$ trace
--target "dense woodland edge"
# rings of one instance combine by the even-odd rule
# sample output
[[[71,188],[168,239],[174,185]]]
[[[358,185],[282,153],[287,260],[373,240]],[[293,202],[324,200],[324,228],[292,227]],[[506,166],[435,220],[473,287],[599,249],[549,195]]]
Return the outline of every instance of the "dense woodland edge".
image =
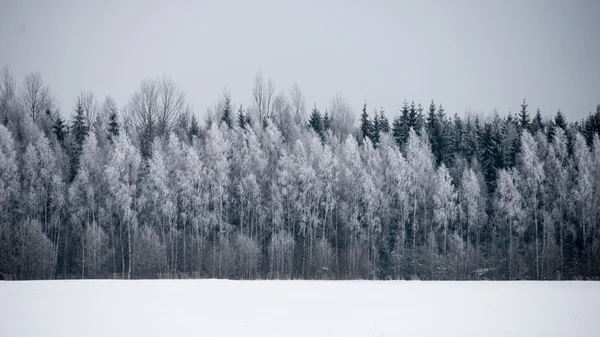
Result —
[[[517,115],[450,115],[432,101],[427,108],[404,101],[391,123],[382,108],[369,113],[366,102],[358,115],[338,94],[322,112],[316,105],[309,109],[297,84],[288,92],[275,93],[274,83],[257,72],[249,106],[235,105],[228,90],[208,110],[202,126],[186,101],[183,91],[168,77],[145,79],[121,109],[110,96],[100,104],[91,91],[81,91],[67,121],[58,109],[56,100],[39,72],[30,73],[18,84],[7,66],[0,73],[0,279],[124,278],[335,279],[424,279],[428,280],[513,279],[598,279],[600,268],[600,105],[582,121],[568,122],[560,111],[545,119],[539,109],[533,113],[524,99]]]

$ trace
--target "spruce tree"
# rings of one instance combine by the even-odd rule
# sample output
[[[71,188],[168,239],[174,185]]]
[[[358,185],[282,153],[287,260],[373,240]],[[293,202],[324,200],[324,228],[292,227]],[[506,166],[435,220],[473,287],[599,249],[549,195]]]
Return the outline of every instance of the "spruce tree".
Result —
[[[408,126],[409,128],[413,128],[418,135],[420,131],[421,130],[417,130],[418,118],[418,111],[415,105],[414,101],[412,101],[410,105],[408,116]]]
[[[399,146],[402,148],[408,139],[410,128],[410,111],[409,106],[407,101],[405,100],[402,107],[400,116],[398,122],[399,122],[397,132],[397,141]],[[396,123],[396,121],[393,122]]]
[[[544,131],[544,125],[543,120],[540,109],[539,108],[536,110],[536,114],[533,121],[531,125],[531,130],[532,134],[534,134],[539,130]]]
[[[380,133],[381,129],[380,120],[379,121],[377,110],[375,110],[374,113],[373,121],[372,125],[372,129],[371,133],[370,138],[373,144],[376,145],[379,143],[380,139]]]
[[[555,117],[554,122],[556,126],[566,131],[566,121],[563,114],[560,109],[559,109]]]
[[[554,139],[554,135],[556,134],[556,127],[554,123],[555,122],[551,120],[548,124],[546,130],[546,136],[547,140],[549,143],[553,143]]]
[[[194,137],[198,137],[200,133],[200,130],[198,122],[195,115],[193,115],[191,120],[189,132],[188,136],[190,141],[193,141]]]
[[[64,146],[64,139],[66,132],[66,126],[63,120],[60,116],[57,116],[53,126],[53,132],[55,135],[59,143]]]
[[[417,107],[417,115],[414,128],[418,133],[420,135],[421,130],[425,125],[425,120],[423,114],[423,110],[424,110],[421,104],[419,103]]]
[[[465,147],[464,144],[464,126],[462,121],[458,115],[459,114],[455,113],[453,122],[454,124],[454,129],[453,146],[454,152],[460,154],[460,155],[464,154]]]
[[[389,133],[390,129],[389,121],[385,115],[385,112],[383,108],[381,108],[379,114],[379,123],[380,131],[385,133]]]
[[[372,124],[369,118],[369,116],[367,112],[367,105],[368,104],[364,103],[361,116],[361,137],[360,141],[362,144],[362,140],[367,137],[372,138],[373,125]]]
[[[120,132],[119,129],[118,115],[117,115],[116,111],[111,111],[109,116],[108,131],[108,135],[111,142],[117,137],[118,137]]]
[[[497,170],[500,168],[496,166],[498,154],[498,148],[491,123],[485,123],[481,139],[481,144],[482,150],[480,163],[481,163],[484,178],[489,192],[493,192],[495,189]]]
[[[245,129],[246,125],[246,118],[243,107],[240,103],[240,105],[237,112],[237,116],[238,126],[243,129]]]
[[[513,115],[511,111],[510,110],[506,118],[506,122],[510,124],[511,123],[515,122]]]
[[[329,115],[327,109],[323,118],[323,124],[322,122],[323,128],[323,133],[327,132],[330,128],[331,126],[331,118]]]
[[[522,130],[530,129],[529,128],[530,120],[528,111],[527,110],[528,105],[526,103],[526,99],[523,99],[523,101],[521,105],[521,109],[519,113],[519,122]]]
[[[426,125],[428,133],[430,143],[434,156],[436,160],[436,164],[439,165],[442,159],[441,154],[439,143],[440,135],[440,122],[436,113],[436,107],[434,101],[432,100],[429,107],[428,114],[426,121]]]
[[[323,135],[323,120],[320,112],[317,108],[315,104],[311,112],[311,113],[309,121],[309,127],[313,129],[322,139]]]
[[[452,133],[451,130],[451,123],[446,121],[445,111],[441,103],[437,112],[435,138],[436,136],[436,142],[437,149],[436,158],[438,166],[443,162],[449,165],[452,159],[453,155],[453,151],[451,142],[450,138]]]
[[[436,120],[436,106],[433,100],[432,100],[429,107],[428,114],[426,121],[427,129],[431,136],[431,134],[434,129]]]
[[[73,117],[73,119],[71,131],[73,138],[71,161],[70,180],[72,182],[77,173],[79,164],[79,160],[83,146],[85,140],[89,131],[86,123],[86,119],[84,115],[84,110],[81,104],[79,102],[76,107],[75,114]]]
[[[399,147],[403,146],[402,125],[401,118],[400,116],[396,116],[393,121],[392,126],[392,135],[396,142]]]
[[[224,99],[223,113],[222,115],[221,122],[225,122],[228,128],[231,128],[232,122],[231,114],[232,116],[231,98],[227,94]]]

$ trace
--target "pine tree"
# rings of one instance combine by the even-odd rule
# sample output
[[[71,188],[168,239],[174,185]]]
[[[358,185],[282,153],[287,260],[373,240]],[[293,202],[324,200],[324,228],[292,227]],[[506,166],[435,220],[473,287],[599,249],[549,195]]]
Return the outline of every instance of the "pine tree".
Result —
[[[513,116],[512,111],[509,111],[509,112],[506,118],[506,122],[510,124],[514,122],[515,122],[515,120]]]
[[[390,132],[390,125],[388,120],[386,116],[385,115],[384,110],[385,109],[381,108],[379,114],[379,127],[381,132],[388,133]]]
[[[374,111],[374,112],[372,128],[371,136],[370,138],[372,142],[375,146],[379,144],[380,138],[380,134],[381,130],[380,119],[379,121],[377,110]]]
[[[464,155],[465,149],[466,149],[464,136],[465,134],[464,125],[462,120],[456,112],[455,112],[453,122],[454,123],[453,146],[454,152],[460,155]]]
[[[400,115],[395,117],[393,122],[392,129],[392,133],[395,140],[399,147],[403,148],[406,143],[407,142],[410,128],[409,123],[409,106],[406,100],[405,100],[402,107]]]
[[[498,155],[497,150],[497,144],[493,132],[491,123],[486,123],[484,126],[481,142],[482,151],[480,163],[481,163],[484,176],[488,189],[491,192],[495,190],[496,178],[497,171],[499,168],[496,164]]]
[[[420,133],[421,131],[421,129],[425,127],[425,119],[423,115],[423,110],[424,110],[421,104],[419,103],[417,107],[417,114],[415,123],[415,127],[414,128],[419,131],[417,132]]]
[[[194,137],[198,137],[200,133],[200,128],[197,119],[195,115],[193,115],[191,120],[190,127],[188,134],[188,137],[190,141],[193,141]]]
[[[524,98],[523,101],[521,105],[521,109],[519,113],[519,122],[522,130],[525,130],[529,129],[530,121],[529,114],[527,110],[528,104],[527,106],[526,101]]]
[[[87,125],[85,116],[83,108],[81,104],[77,104],[77,105],[73,119],[71,130],[73,137],[73,146],[72,151],[71,162],[70,181],[73,180],[77,172],[79,164],[79,158],[81,154],[83,145],[87,136],[89,131]]]
[[[242,105],[240,103],[240,105],[237,111],[237,116],[238,126],[243,129],[245,129],[247,123],[245,113]]]
[[[559,109],[555,117],[554,122],[556,126],[566,131],[566,121],[563,114],[560,109]]]
[[[554,121],[550,120],[546,128],[546,134],[547,140],[549,143],[553,143],[555,134],[556,134],[556,127]]]
[[[432,151],[436,160],[436,164],[439,165],[442,161],[442,151],[440,142],[441,140],[441,121],[436,113],[436,106],[433,100],[432,100],[429,107],[428,114],[426,121],[426,125],[428,133],[429,139],[431,145]]]
[[[396,116],[393,121],[392,126],[392,136],[399,147],[401,147],[403,143],[402,140],[402,125],[401,118],[400,116]]]
[[[437,113],[438,128],[437,135],[437,143],[439,154],[440,163],[443,162],[448,166],[449,166],[454,158],[454,154],[457,148],[453,146],[452,136],[454,136],[453,125],[450,121],[446,119],[445,111],[441,103],[440,104]]]
[[[536,110],[536,114],[532,123],[531,127],[531,131],[534,135],[538,130],[544,132],[545,127],[541,113],[540,109],[539,108]]]
[[[53,132],[55,135],[59,143],[64,146],[64,140],[66,132],[66,126],[63,120],[60,116],[57,116],[53,126]]]
[[[418,135],[421,131],[417,128],[418,124],[418,111],[415,105],[414,101],[412,101],[410,105],[408,116],[408,129],[413,128]]]
[[[108,136],[111,142],[113,142],[114,138],[118,137],[120,132],[119,128],[120,128],[119,122],[118,119],[118,115],[116,111],[111,111],[109,115],[108,134]]]
[[[311,112],[311,113],[309,121],[309,127],[313,129],[322,139],[323,137],[323,120],[320,112],[317,108],[315,104]]]
[[[364,103],[361,116],[361,143],[364,138],[372,138],[373,126],[367,112],[367,105],[368,104]]]
[[[428,114],[426,121],[427,128],[430,135],[432,134],[435,127],[436,119],[437,119],[436,112],[436,106],[433,100],[432,100],[429,107]]]
[[[331,129],[331,117],[328,113],[327,109],[323,117],[323,131],[326,132]]]
[[[221,122],[225,122],[228,128],[231,128],[232,122],[232,116],[231,98],[227,94],[224,99],[223,113],[222,114]]]

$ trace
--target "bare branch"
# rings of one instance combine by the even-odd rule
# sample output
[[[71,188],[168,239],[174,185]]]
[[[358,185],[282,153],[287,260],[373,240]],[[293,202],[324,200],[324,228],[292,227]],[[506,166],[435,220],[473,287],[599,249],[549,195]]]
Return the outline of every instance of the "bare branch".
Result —
[[[31,116],[34,121],[37,119],[40,114],[46,110],[51,110],[54,108],[55,102],[54,98],[48,86],[44,85],[43,78],[40,72],[35,72],[31,73],[28,73],[25,77],[22,90],[20,95],[21,101],[25,109]]]

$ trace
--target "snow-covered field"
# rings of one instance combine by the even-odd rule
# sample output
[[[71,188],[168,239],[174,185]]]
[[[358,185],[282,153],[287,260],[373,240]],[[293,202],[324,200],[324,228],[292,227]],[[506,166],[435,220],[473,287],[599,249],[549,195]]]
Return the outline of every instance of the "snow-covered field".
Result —
[[[445,336],[600,336],[600,282],[417,282],[329,281],[235,281],[213,280],[91,281],[56,281],[0,282],[0,336],[55,336],[68,337],[91,336],[247,336]]]

